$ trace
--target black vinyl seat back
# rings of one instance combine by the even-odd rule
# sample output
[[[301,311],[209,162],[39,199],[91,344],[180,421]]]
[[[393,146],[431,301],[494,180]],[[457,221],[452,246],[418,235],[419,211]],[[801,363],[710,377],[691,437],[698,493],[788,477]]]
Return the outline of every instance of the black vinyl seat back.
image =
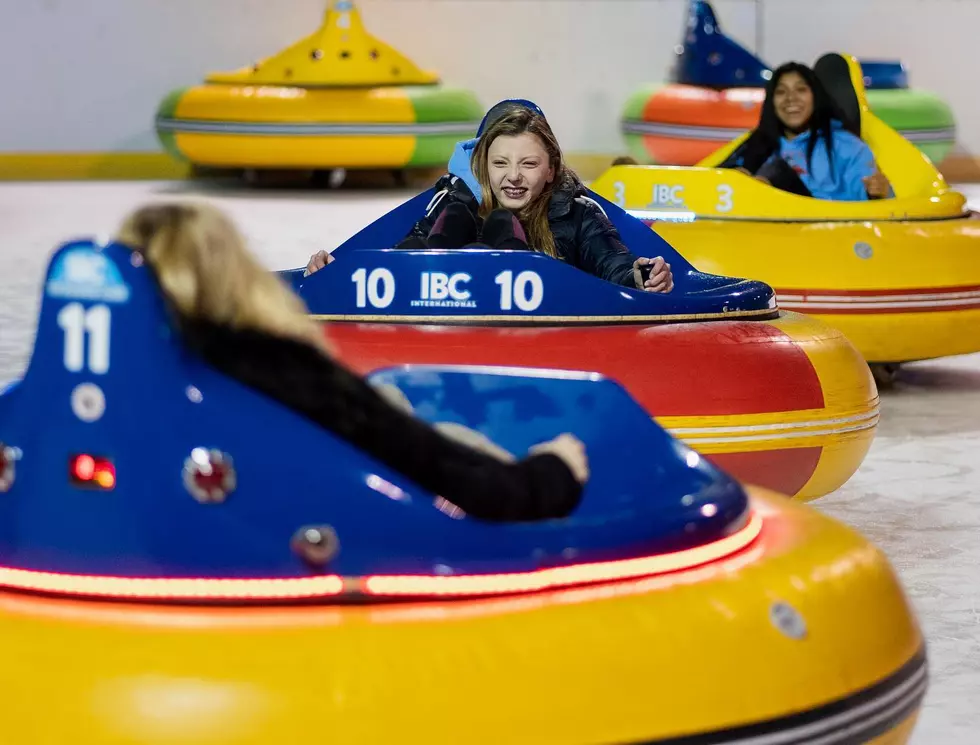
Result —
[[[861,108],[860,99],[852,80],[850,67],[846,59],[842,55],[835,53],[829,53],[822,56],[813,67],[816,76],[824,88],[837,110],[837,114],[846,129],[856,136],[861,137]]]

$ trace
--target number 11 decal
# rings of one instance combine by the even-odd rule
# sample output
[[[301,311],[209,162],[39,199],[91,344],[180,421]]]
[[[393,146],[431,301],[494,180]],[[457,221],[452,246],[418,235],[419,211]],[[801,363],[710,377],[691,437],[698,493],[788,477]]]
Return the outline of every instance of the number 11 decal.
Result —
[[[86,336],[88,337],[88,370],[94,374],[106,374],[110,366],[110,338],[111,312],[108,306],[103,304],[96,305],[86,310],[81,303],[74,302],[67,305],[58,313],[57,320],[59,326],[64,332],[64,366],[71,372],[81,372],[85,366],[86,358],[85,354]]]

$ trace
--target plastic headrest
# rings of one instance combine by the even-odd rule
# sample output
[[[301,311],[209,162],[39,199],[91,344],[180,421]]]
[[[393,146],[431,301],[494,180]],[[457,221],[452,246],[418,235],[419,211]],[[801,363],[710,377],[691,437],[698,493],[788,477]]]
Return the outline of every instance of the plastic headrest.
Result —
[[[861,101],[859,93],[855,89],[850,64],[844,56],[837,53],[829,53],[822,56],[814,66],[814,73],[837,108],[845,128],[857,136],[861,136]]]

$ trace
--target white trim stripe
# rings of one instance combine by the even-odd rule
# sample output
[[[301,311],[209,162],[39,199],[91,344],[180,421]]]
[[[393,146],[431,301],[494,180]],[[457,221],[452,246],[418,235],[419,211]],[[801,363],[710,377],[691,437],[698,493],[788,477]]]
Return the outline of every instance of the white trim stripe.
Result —
[[[894,293],[877,295],[851,295],[815,294],[794,294],[777,291],[777,296],[781,301],[792,302],[833,302],[853,304],[871,304],[885,302],[915,302],[961,300],[980,300],[980,289],[976,290],[959,290],[944,292],[898,294]]]
[[[180,119],[159,117],[155,123],[158,131],[167,132],[228,135],[305,136],[407,136],[472,135],[480,123],[473,121],[418,123],[324,123],[310,122],[288,123]]]
[[[879,418],[879,407],[876,402],[871,410],[852,416],[809,421],[751,425],[736,425],[709,427],[678,427],[667,430],[674,436],[696,444],[710,444],[737,443],[833,436],[873,429],[877,426]]]
[[[748,131],[746,127],[715,127],[686,124],[676,124],[630,120],[624,120],[620,123],[623,134],[657,136],[681,139],[728,142]],[[898,130],[903,137],[913,143],[921,143],[942,142],[955,140],[956,131],[955,126],[946,128]]]
[[[855,302],[851,301],[831,302],[809,300],[801,301],[788,301],[784,298],[780,298],[780,307],[784,310],[811,309],[839,309],[853,310],[864,309],[871,310],[906,309],[910,310],[940,308],[953,308],[980,305],[980,297],[971,299],[893,302],[884,300],[873,302]]]

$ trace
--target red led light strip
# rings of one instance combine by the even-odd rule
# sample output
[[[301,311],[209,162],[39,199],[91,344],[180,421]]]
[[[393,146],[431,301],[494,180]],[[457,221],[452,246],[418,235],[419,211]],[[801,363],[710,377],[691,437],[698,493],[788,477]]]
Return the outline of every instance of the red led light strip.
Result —
[[[335,575],[304,578],[259,579],[167,578],[132,578],[65,574],[0,567],[0,587],[27,591],[104,598],[161,600],[281,600],[329,597],[345,594],[381,597],[461,597],[528,593],[664,574],[697,567],[733,554],[750,545],[761,534],[763,519],[754,512],[745,526],[735,533],[708,545],[662,555],[508,574],[444,576],[371,576],[364,578],[346,578]]]
[[[746,547],[758,537],[762,528],[762,518],[753,513],[745,526],[735,533],[708,545],[662,555],[547,569],[522,573],[457,576],[370,576],[364,580],[366,594],[377,596],[446,596],[491,595],[507,593],[525,593],[643,577],[688,569],[711,562],[732,554]]]
[[[288,579],[132,578],[54,573],[0,567],[0,586],[21,590],[82,596],[137,599],[242,600],[270,599],[296,599],[340,595],[344,590],[344,581],[337,575],[317,577]]]

